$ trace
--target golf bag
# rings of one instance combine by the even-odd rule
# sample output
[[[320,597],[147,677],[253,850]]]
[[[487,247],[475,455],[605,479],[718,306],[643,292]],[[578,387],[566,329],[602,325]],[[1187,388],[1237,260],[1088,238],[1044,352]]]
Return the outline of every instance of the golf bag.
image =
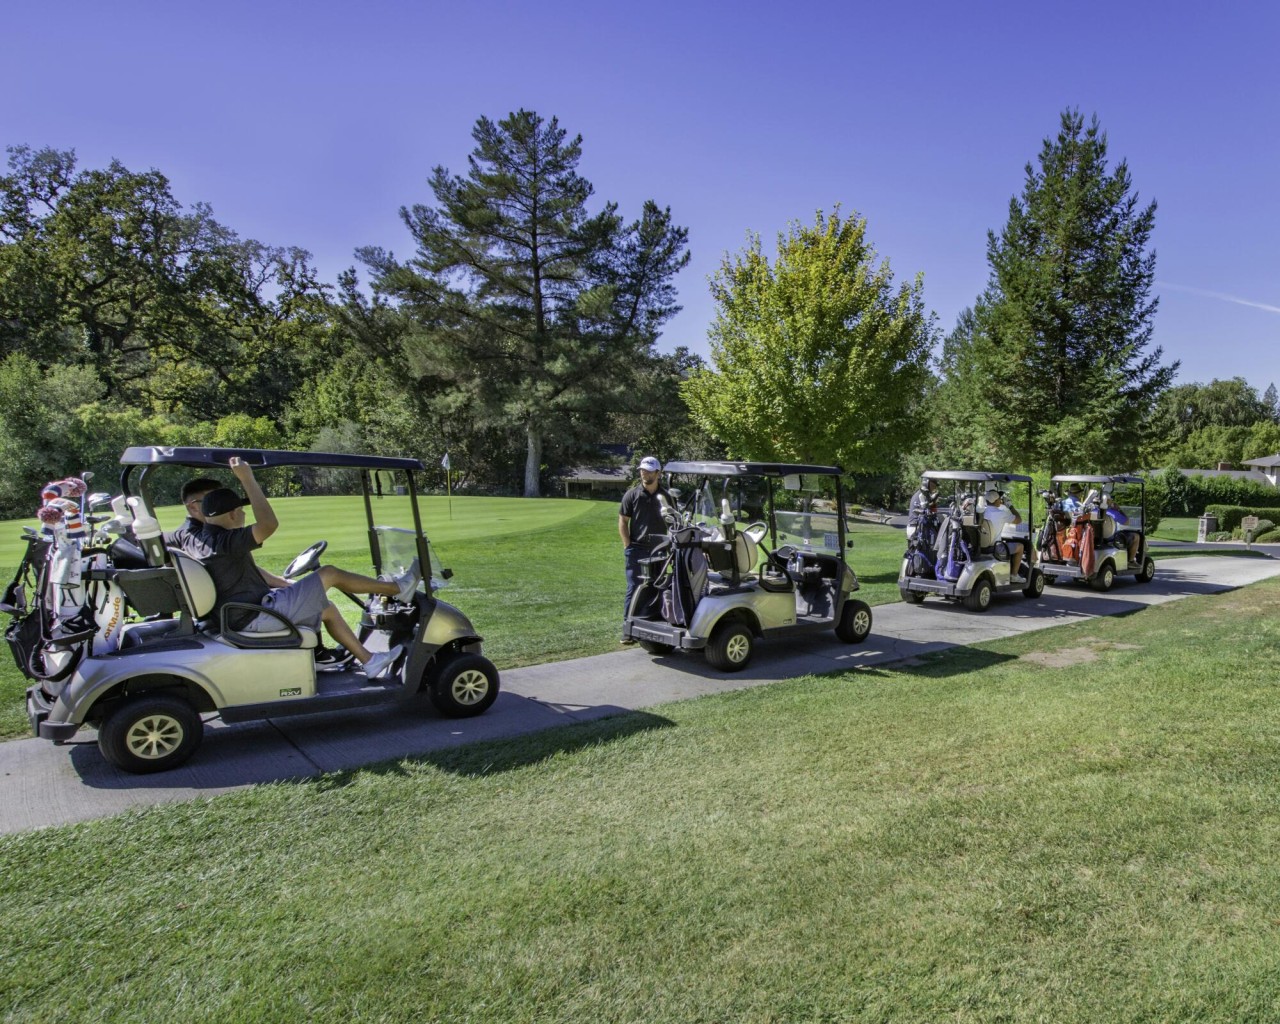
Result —
[[[966,537],[962,510],[956,509],[944,519],[939,529],[934,549],[936,558],[935,567],[937,577],[948,582],[956,582],[972,558],[976,542],[971,543],[970,539]]]
[[[936,511],[923,511],[917,518],[914,527],[914,531],[910,533],[906,554],[906,574],[910,576],[931,579],[936,578],[936,564],[938,556],[936,548],[940,526],[940,517]]]
[[[702,538],[696,528],[674,531],[670,581],[662,596],[662,614],[665,621],[674,626],[686,627],[690,625],[698,602],[706,591],[709,567],[706,555],[701,546]]]

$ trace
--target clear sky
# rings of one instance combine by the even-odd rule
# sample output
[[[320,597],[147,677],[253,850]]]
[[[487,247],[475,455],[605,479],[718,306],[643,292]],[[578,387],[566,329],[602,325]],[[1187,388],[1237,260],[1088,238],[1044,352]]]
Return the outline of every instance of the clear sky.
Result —
[[[1157,344],[1182,364],[1179,383],[1241,375],[1261,391],[1280,378],[1280,4],[1100,0],[732,3],[418,2],[100,0],[7,4],[0,19],[0,143],[76,149],[82,167],[99,167],[115,157],[134,170],[160,169],[183,205],[207,201],[220,221],[248,238],[309,249],[323,278],[330,281],[369,243],[408,257],[412,247],[397,210],[431,198],[426,178],[437,163],[464,173],[475,118],[531,108],[584,138],[580,171],[629,218],[651,197],[689,229],[692,263],[678,280],[683,311],[668,326],[659,347],[687,346],[705,355],[713,310],[706,279],[756,231],[769,248],[787,224],[839,204],[868,218],[868,235],[901,280],[923,271],[926,302],[945,332],[987,282],[986,231],[1001,228],[1025,171],[1067,106],[1100,117],[1114,163],[1126,159],[1141,200],[1157,200]]]

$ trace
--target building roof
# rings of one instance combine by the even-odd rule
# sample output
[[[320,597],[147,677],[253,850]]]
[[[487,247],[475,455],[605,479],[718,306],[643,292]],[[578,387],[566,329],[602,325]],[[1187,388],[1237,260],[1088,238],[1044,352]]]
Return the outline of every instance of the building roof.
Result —
[[[1243,464],[1249,466],[1253,466],[1270,468],[1280,466],[1280,454],[1273,455],[1257,459],[1245,460]]]

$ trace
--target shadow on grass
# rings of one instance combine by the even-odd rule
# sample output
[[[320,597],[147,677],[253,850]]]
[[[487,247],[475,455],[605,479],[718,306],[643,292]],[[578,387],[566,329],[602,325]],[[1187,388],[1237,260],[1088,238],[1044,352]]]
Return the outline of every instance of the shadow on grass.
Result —
[[[567,708],[503,692],[490,712],[472,719],[452,720],[439,718],[424,701],[410,701],[406,704],[232,725],[210,724],[201,747],[187,763],[168,772],[133,776],[106,763],[88,734],[61,748],[47,748],[61,757],[69,753],[72,765],[87,790],[161,793],[178,790],[209,794],[260,783],[336,778],[343,786],[354,771],[404,772],[414,763],[425,763],[453,773],[470,776],[511,770],[674,723],[658,715],[606,704]]]

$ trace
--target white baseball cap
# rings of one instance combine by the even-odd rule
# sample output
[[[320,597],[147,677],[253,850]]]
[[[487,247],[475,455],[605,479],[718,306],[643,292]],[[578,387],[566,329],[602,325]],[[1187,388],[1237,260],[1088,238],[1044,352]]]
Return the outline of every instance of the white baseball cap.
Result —
[[[1001,496],[1000,492],[994,488],[986,490],[985,498],[988,503],[992,503],[1000,500]]]
[[[642,470],[657,472],[661,471],[661,464],[657,458],[652,456],[647,456],[642,459],[639,464],[639,468]]]

